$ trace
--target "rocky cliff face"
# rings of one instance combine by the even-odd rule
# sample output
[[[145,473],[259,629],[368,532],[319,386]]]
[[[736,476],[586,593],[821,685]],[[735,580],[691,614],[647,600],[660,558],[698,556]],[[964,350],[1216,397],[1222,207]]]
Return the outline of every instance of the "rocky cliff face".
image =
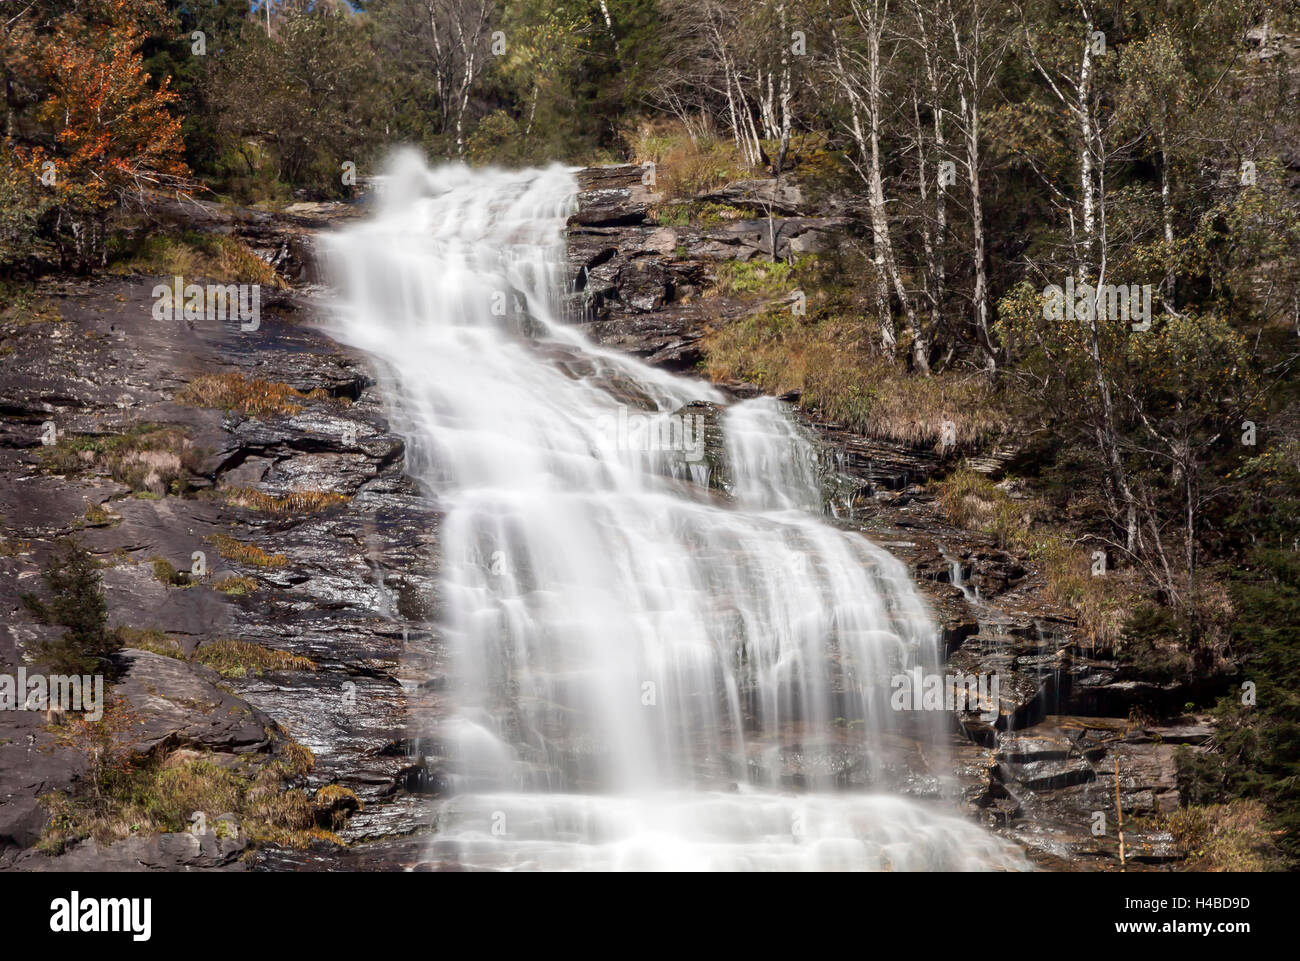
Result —
[[[409,701],[436,698],[441,667],[437,641],[428,631],[436,566],[437,510],[403,473],[403,440],[389,431],[370,362],[339,349],[284,297],[252,332],[222,321],[156,321],[151,314],[153,277],[49,289],[54,312],[6,329],[0,435],[0,514],[3,518],[0,597],[8,616],[0,626],[0,658],[6,672],[34,659],[39,643],[63,630],[36,622],[19,595],[39,588],[41,570],[59,538],[74,536],[99,562],[111,627],[124,628],[128,645],[115,695],[131,718],[129,753],[160,760],[186,750],[219,764],[270,762],[290,743],[308,748],[316,758],[310,772],[284,783],[313,794],[330,785],[353,791],[363,807],[337,833],[345,842],[410,831],[421,816],[425,777],[406,725]],[[87,760],[41,712],[5,711],[0,714],[0,862],[17,868],[247,867],[246,839],[215,841],[215,836],[183,834],[131,839],[104,847],[87,840],[53,860],[33,849],[49,822],[43,797],[88,789]],[[198,377],[283,385],[295,399],[283,412],[253,416],[177,400]],[[231,638],[257,646],[262,664],[215,673],[202,663],[218,659]],[[120,438],[136,438],[132,453],[167,479],[174,460],[179,482],[123,470],[122,458],[99,454]],[[52,422],[59,442],[51,447],[40,440]],[[159,577],[158,560],[176,575]],[[209,823],[230,812],[207,811]]]
[[[295,283],[249,332],[230,322],[153,320],[150,292],[160,278],[125,278],[45,290],[55,310],[18,318],[4,328],[0,380],[0,564],[0,671],[15,671],[62,629],[41,624],[24,605],[58,539],[75,535],[100,563],[110,622],[131,640],[114,693],[128,723],[118,736],[122,750],[163,763],[196,756],[253,773],[310,748],[315,765],[286,771],[282,788],[304,790],[336,834],[300,841],[251,839],[228,810],[205,813],[230,829],[80,841],[51,857],[49,796],[89,790],[92,763],[57,720],[31,711],[0,711],[0,866],[24,869],[419,868],[428,797],[443,788],[437,745],[418,737],[443,698],[444,651],[435,632],[438,508],[404,472],[404,444],[385,421],[384,371],[328,340],[310,286],[311,235],[344,211],[321,207],[278,219],[204,208],[200,227],[243,236]],[[1140,820],[1177,804],[1172,752],[1212,734],[1199,717],[1143,724],[1182,692],[1134,685],[1077,641],[1069,615],[1042,602],[1040,571],[981,537],[943,524],[923,482],[950,467],[937,453],[882,444],[807,417],[837,481],[828,505],[843,526],[862,531],[910,564],[942,623],[952,671],[1000,674],[998,721],[954,714],[952,746],[970,815],[1022,842],[1047,867],[1117,866],[1115,831],[1092,835],[1097,810],[1113,822],[1117,769],[1131,860],[1154,866],[1179,857],[1170,840]],[[720,261],[817,252],[861,223],[846,206],[810,211],[797,190],[768,180],[737,183],[705,199],[756,215],[706,228],[659,226],[641,167],[586,170],[569,237],[574,316],[595,340],[673,370],[694,370],[707,325],[740,317],[748,307],[721,297],[704,298]],[[195,385],[222,377],[285,386],[280,409],[245,413],[195,401]],[[815,745],[793,744],[782,755],[781,777],[793,785],[831,764],[852,784],[854,759]],[[258,657],[230,668],[222,655],[231,639],[257,645]],[[718,486],[725,497],[725,462],[714,437]],[[739,397],[757,393],[752,384],[719,385]],[[41,442],[53,422],[57,444]]]

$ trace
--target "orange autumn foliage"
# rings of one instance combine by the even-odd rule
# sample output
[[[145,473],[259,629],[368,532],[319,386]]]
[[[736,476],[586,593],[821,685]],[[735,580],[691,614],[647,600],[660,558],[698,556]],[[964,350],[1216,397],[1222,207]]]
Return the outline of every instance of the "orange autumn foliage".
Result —
[[[17,24],[7,39],[13,66],[45,92],[33,116],[47,143],[13,146],[14,153],[23,167],[38,177],[54,162],[53,188],[61,206],[70,209],[102,209],[151,189],[184,187],[188,178],[180,120],[168,111],[178,99],[165,79],[157,90],[152,88],[139,50],[146,37],[143,22],[158,11],[152,0],[103,0],[75,8],[43,26],[30,21]]]

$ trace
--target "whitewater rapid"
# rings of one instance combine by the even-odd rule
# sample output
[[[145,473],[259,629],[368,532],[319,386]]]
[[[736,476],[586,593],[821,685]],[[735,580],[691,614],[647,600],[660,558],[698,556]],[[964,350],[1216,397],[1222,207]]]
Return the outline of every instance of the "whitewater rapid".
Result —
[[[453,653],[451,712],[429,731],[445,756],[451,790],[439,803],[430,857],[470,868],[959,870],[1024,868],[1018,850],[955,815],[939,798],[950,777],[944,714],[890,710],[890,678],[909,668],[938,668],[936,625],[902,563],[860,536],[823,520],[816,451],[777,401],[732,402],[706,383],[664,372],[589,342],[566,318],[567,269],[564,230],[578,187],[565,168],[513,172],[427,166],[409,151],[394,159],[372,218],[323,239],[324,259],[338,297],[334,335],[380,359],[392,380],[394,424],[408,439],[408,470],[426,483],[442,510],[439,625]],[[703,444],[708,431],[722,431],[725,468]],[[725,475],[727,497],[709,488]]]

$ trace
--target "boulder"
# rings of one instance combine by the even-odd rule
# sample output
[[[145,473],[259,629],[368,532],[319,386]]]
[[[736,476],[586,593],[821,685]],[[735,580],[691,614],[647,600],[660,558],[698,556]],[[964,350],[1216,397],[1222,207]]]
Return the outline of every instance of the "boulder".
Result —
[[[203,666],[146,651],[128,649],[120,653],[126,674],[114,687],[114,693],[124,700],[131,722],[128,735],[133,751],[142,754],[179,747],[195,747],[215,751],[242,753],[268,750],[276,723],[268,716],[245,701],[218,688],[219,674]]]

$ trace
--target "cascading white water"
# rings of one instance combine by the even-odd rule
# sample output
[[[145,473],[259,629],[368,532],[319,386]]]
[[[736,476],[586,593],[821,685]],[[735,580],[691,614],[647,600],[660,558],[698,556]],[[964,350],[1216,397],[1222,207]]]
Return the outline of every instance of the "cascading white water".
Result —
[[[439,809],[432,858],[473,868],[952,869],[1023,867],[1016,849],[932,805],[884,793],[905,783],[932,793],[943,770],[939,714],[904,716],[890,709],[890,677],[911,666],[937,664],[935,628],[902,563],[862,538],[822,522],[812,450],[775,400],[733,404],[722,419],[733,503],[700,484],[709,474],[701,412],[680,410],[692,401],[725,402],[713,388],[596,347],[562,320],[563,228],[577,191],[573,175],[562,168],[517,172],[430,169],[409,152],[396,158],[373,219],[325,239],[325,256],[339,292],[338,337],[386,361],[395,381],[395,421],[410,439],[409,469],[426,479],[443,507],[441,584],[444,628],[454,651],[454,713],[433,735],[447,747],[453,791]]]
[[[733,492],[738,506],[752,510],[790,509],[820,512],[822,497],[817,476],[817,461],[814,450],[776,400],[764,397],[734,405],[727,412],[725,426],[727,461],[731,465]]]

